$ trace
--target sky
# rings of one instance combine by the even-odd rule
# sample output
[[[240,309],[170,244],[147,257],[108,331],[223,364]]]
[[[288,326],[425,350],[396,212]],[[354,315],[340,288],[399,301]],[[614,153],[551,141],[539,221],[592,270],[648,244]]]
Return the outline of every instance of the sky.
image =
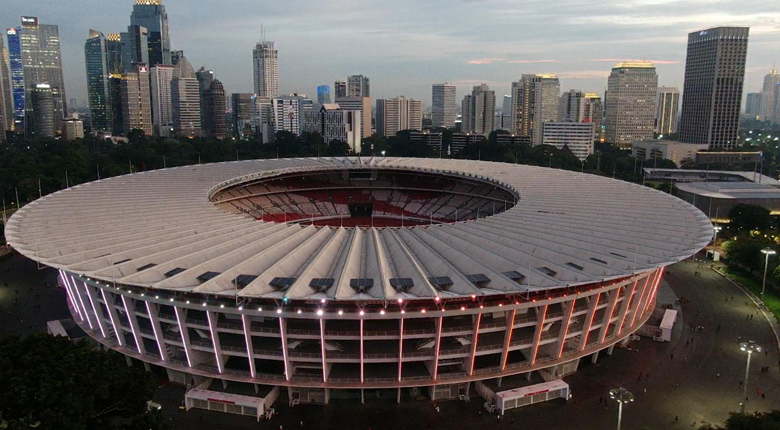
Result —
[[[356,73],[370,77],[372,99],[408,96],[430,105],[432,83],[451,82],[458,86],[458,103],[474,86],[484,82],[496,91],[498,107],[504,94],[509,94],[510,84],[525,73],[556,73],[560,79],[562,92],[571,89],[603,93],[611,67],[621,60],[648,60],[656,63],[660,86],[678,86],[682,91],[687,33],[720,25],[750,26],[745,92],[759,92],[765,75],[780,58],[780,2],[775,0],[604,0],[598,1],[560,0],[163,0],[168,14],[172,49],[182,51],[196,69],[202,66],[214,70],[228,93],[252,91],[252,50],[261,37],[261,25],[278,50],[281,93],[299,92],[316,98],[316,85],[331,84]],[[83,47],[90,28],[109,34],[126,30],[134,0],[5,0],[0,18],[2,28],[18,26],[21,15],[38,16],[41,23],[59,25],[67,97],[86,104],[86,78]]]

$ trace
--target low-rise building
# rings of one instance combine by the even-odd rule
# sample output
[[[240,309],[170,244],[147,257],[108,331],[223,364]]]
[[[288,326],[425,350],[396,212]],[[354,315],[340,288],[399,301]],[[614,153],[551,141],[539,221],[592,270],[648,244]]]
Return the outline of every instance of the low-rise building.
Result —
[[[547,122],[543,124],[543,135],[542,144],[554,146],[559,149],[566,147],[581,161],[586,159],[589,155],[593,154],[595,137],[595,128],[593,123],[587,122]]]
[[[684,160],[689,159],[695,163],[697,160],[697,153],[708,148],[708,144],[702,144],[684,143],[676,141],[660,140],[643,140],[634,142],[632,148],[632,156],[640,160],[665,159],[673,161],[679,168]]]

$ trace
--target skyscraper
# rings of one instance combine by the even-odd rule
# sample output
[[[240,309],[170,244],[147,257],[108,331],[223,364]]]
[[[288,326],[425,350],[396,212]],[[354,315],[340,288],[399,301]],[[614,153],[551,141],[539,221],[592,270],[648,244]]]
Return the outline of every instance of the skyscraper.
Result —
[[[204,104],[202,108],[204,120],[204,132],[206,136],[218,139],[224,139],[226,136],[226,101],[224,88],[222,84],[218,79],[214,79],[210,84],[204,95]]]
[[[170,43],[168,31],[168,18],[162,0],[136,0],[131,17],[131,26],[137,26],[146,28],[148,32],[147,58],[149,67],[161,64],[168,65],[172,65]]]
[[[22,61],[24,72],[24,84],[27,91],[37,89],[37,83],[47,83],[50,87],[55,113],[55,130],[60,125],[62,120],[67,114],[67,106],[62,69],[58,26],[54,25],[39,24],[38,17],[21,17],[20,34]]]
[[[614,66],[608,79],[608,86],[606,98],[606,141],[622,148],[630,148],[635,141],[652,139],[654,134],[655,114],[655,108],[658,78],[655,66],[649,62],[621,62]]]
[[[655,133],[662,135],[669,135],[677,132],[677,120],[679,109],[679,102],[680,94],[678,88],[674,87],[658,87],[657,91],[655,125]]]
[[[434,84],[432,87],[432,126],[448,128],[454,127],[457,116],[456,89],[455,85],[445,83],[443,84]]]
[[[7,51],[3,44],[3,39],[0,35],[0,142],[5,140],[6,130],[10,130],[13,125],[13,106],[11,100],[11,94],[8,63],[7,62]]]
[[[150,69],[151,87],[152,120],[155,134],[159,136],[169,136],[173,124],[171,92],[171,85],[173,78],[174,66],[158,64]]]
[[[135,70],[135,64],[148,64],[149,55],[148,46],[148,30],[144,27],[133,25],[128,27],[126,32],[121,33],[120,39],[121,41],[121,50],[122,72],[131,72]]]
[[[107,57],[107,61],[109,72],[109,81],[110,107],[112,120],[111,129],[112,134],[117,135],[123,134],[124,121],[123,116],[123,109],[121,92],[122,74],[121,41],[121,35],[118,33],[110,33],[106,35]]]
[[[369,78],[362,75],[353,75],[348,77],[348,97],[370,97],[370,85]]]
[[[762,97],[762,93],[747,93],[746,99],[745,114],[753,119],[759,119],[763,108]]]
[[[177,135],[182,136],[193,137],[201,134],[201,110],[199,88],[199,84],[194,71],[190,63],[185,57],[181,57],[174,68],[173,77],[171,84],[172,119],[174,131]]]
[[[232,115],[232,126],[234,137],[241,139],[248,137],[252,132],[245,133],[246,126],[249,125],[252,118],[252,106],[254,102],[254,95],[249,93],[234,93],[231,95]]]
[[[201,112],[201,127],[205,132],[206,128],[206,119],[205,112],[206,98],[206,94],[211,85],[215,78],[214,71],[210,70],[206,70],[205,67],[201,67],[195,74],[199,84],[199,89]]]
[[[55,138],[55,116],[56,112],[54,102],[54,97],[52,89],[50,85],[46,83],[40,83],[27,90],[26,116],[25,121],[26,126],[25,129],[26,138],[30,139],[51,138]]]
[[[495,92],[485,84],[473,87],[472,93],[464,97],[462,107],[462,131],[465,133],[472,133],[487,136],[494,130]]]
[[[780,75],[775,68],[771,69],[769,74],[765,75],[761,95],[761,109],[759,113],[759,119],[763,121],[773,121],[776,114],[777,107],[774,102],[775,98],[775,90],[780,82]]]
[[[408,130],[413,130],[422,131],[422,102],[417,100],[409,99],[402,96],[394,99],[378,99],[376,110],[376,123],[377,135],[383,137],[395,136],[399,131]]]
[[[710,149],[731,149],[737,146],[739,122],[749,31],[748,27],[718,27],[689,34],[684,83],[682,111],[679,127],[679,140],[686,143],[707,143]]]
[[[122,117],[123,123],[122,127],[124,135],[127,135],[134,130],[138,130],[143,131],[146,136],[152,136],[152,120],[148,68],[145,64],[136,64],[133,71],[126,72],[122,75],[121,82]]]
[[[278,56],[278,52],[274,46],[274,42],[268,41],[260,41],[253,51],[254,87],[255,94],[261,97],[267,97],[274,98],[279,95]]]
[[[346,81],[336,81],[334,84],[334,93],[335,99],[343,98],[347,97],[347,85]]]
[[[543,140],[543,123],[556,121],[558,117],[558,109],[560,101],[560,84],[556,75],[546,74],[523,74],[520,81],[512,83],[512,101],[513,105],[512,114],[512,133],[521,136],[527,136],[533,145],[541,145]]]
[[[558,121],[563,122],[591,122],[600,127],[603,120],[603,108],[601,98],[598,94],[579,91],[573,89],[568,92],[563,93],[560,99],[559,108],[559,116]]]
[[[349,97],[339,98],[337,97],[335,101],[339,105],[341,110],[357,110],[361,111],[360,119],[362,128],[361,135],[364,138],[372,135],[372,105],[370,97]]]
[[[319,104],[324,104],[331,103],[330,90],[330,85],[321,85],[317,87],[317,99]]]
[[[84,46],[86,67],[88,97],[92,127],[93,131],[111,131],[113,122],[111,106],[110,75],[108,49],[108,42],[103,33],[90,29],[89,36]]]
[[[24,126],[25,93],[24,70],[21,47],[21,28],[8,28],[7,33],[9,57],[9,70],[11,82],[11,89],[13,108],[13,113],[14,129],[18,130],[22,130]]]

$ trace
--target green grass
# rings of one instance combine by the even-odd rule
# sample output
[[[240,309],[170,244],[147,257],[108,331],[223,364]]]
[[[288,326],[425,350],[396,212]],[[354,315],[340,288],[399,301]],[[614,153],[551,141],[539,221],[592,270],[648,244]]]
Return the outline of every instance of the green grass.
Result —
[[[762,279],[758,279],[751,274],[743,270],[728,266],[723,268],[723,272],[741,284],[753,293],[760,298],[762,286]],[[780,320],[780,298],[775,290],[768,285],[764,297],[764,302],[767,307],[778,320]]]

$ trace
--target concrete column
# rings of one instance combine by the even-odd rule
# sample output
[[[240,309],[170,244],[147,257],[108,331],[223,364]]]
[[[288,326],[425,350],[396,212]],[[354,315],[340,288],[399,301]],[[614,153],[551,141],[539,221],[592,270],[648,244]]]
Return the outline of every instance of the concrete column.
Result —
[[[215,312],[207,311],[207,318],[211,334],[215,357],[219,373],[224,373],[224,365],[222,356],[221,345],[220,343],[217,324],[218,320],[218,316]]]
[[[479,327],[481,322],[482,311],[472,317],[473,322],[474,326],[472,334],[472,345],[470,357],[470,365],[468,369],[468,375],[473,377],[474,371],[474,366],[477,349],[479,331]]]
[[[526,372],[526,377],[527,381],[531,381],[532,373],[533,372]]]
[[[81,309],[86,319],[91,330],[94,330],[92,319],[84,303],[83,296],[78,287],[78,285],[74,278],[71,275],[72,287],[75,294],[79,304],[81,305]]]
[[[144,361],[143,363],[145,371],[147,372],[151,372],[151,368],[149,364],[150,363],[148,363]]]
[[[241,316],[243,329],[247,351],[248,360],[250,372],[252,378],[256,378],[256,374],[255,361],[254,356],[253,343],[250,331],[251,323],[246,315],[242,314]]]
[[[516,314],[516,310],[515,309],[505,312],[506,318],[506,328],[502,347],[502,351],[500,360],[501,364],[501,368],[502,372],[506,367],[506,363],[512,336],[514,319]]]
[[[642,317],[643,311],[647,304],[653,292],[652,291],[659,281],[660,282],[661,270],[657,270],[647,277],[648,283],[647,281],[642,291],[641,297],[636,306],[633,310],[630,325],[632,327],[634,323],[638,317]]]
[[[601,351],[597,351],[592,354],[591,362],[594,364],[596,364],[598,360],[599,352]]]
[[[135,312],[135,304],[133,299],[126,298],[123,294],[121,297],[125,311],[135,342],[138,352],[142,355],[146,353],[145,346],[141,337],[136,313]]]
[[[500,389],[503,379],[503,377],[498,377],[496,380],[497,385]]]
[[[575,306],[576,298],[575,298],[564,303],[563,308],[563,315],[562,324],[558,336],[558,341],[556,345],[557,358],[561,358],[565,344],[565,340],[568,333],[568,329]]]
[[[623,325],[625,321],[627,314],[635,293],[638,285],[640,281],[636,280],[631,288],[626,288],[624,291],[624,297],[620,307],[618,318],[615,325],[615,334],[619,334],[623,329]]]
[[[64,286],[68,296],[70,304],[75,311],[78,316],[80,321],[84,321],[84,316],[82,315],[80,307],[68,281],[67,276],[64,272],[60,270],[59,272],[62,285]]]
[[[585,316],[582,333],[580,339],[577,349],[580,353],[584,350],[587,345],[587,342],[591,328],[593,323],[593,319],[598,306],[598,303],[600,299],[601,293],[597,293],[596,295],[592,295],[588,297],[589,303],[588,307],[588,311]]]
[[[167,361],[167,353],[166,346],[161,328],[159,321],[158,314],[158,305],[154,303],[150,303],[148,300],[143,303],[145,303],[152,327],[155,338],[160,353],[161,361]]]
[[[364,404],[365,403],[364,394],[364,390],[365,389],[361,388],[361,404]],[[362,323],[362,320],[361,321]]]
[[[324,391],[324,400],[326,405],[329,404],[330,393],[330,389],[329,388],[325,388]]]
[[[443,321],[443,316],[439,316],[437,320],[436,336],[434,356],[433,371],[433,380],[438,380],[438,366],[440,351],[441,337]]]
[[[286,381],[290,381],[292,375],[291,374],[290,364],[289,362],[287,345],[286,324],[286,320],[280,316],[279,320],[280,328],[280,332],[282,347],[283,357],[285,372],[285,377]]]
[[[110,321],[114,331],[117,342],[120,346],[124,346],[125,342],[124,337],[124,332],[123,328],[119,325],[119,321],[114,304],[115,304],[115,297],[114,293],[110,292],[106,294],[104,289],[101,288],[100,290],[102,298],[108,312]]]
[[[613,352],[614,348],[614,344],[610,346],[607,350],[607,355],[610,355],[611,356]]]
[[[548,305],[544,305],[536,308],[537,320],[534,336],[534,342],[531,350],[530,359],[532,366],[536,362],[539,346],[541,340],[543,327],[545,321],[548,308]]]
[[[398,381],[401,382],[402,380],[403,356],[403,342],[404,324],[404,320],[402,317],[399,321],[399,348],[398,371]],[[398,400],[400,404],[400,390],[399,388]]]
[[[253,387],[256,394],[259,393],[259,389],[260,385],[258,384],[253,384]]]
[[[602,324],[599,331],[599,342],[603,342],[606,336],[609,325],[613,315],[620,292],[623,287],[622,286],[610,291],[607,306],[605,309],[605,313],[602,320]]]
[[[106,339],[108,338],[106,324],[102,312],[98,312],[99,307],[96,304],[97,300],[94,288],[86,283],[82,283],[94,315],[97,324],[103,338]]]
[[[198,363],[193,363],[192,359],[193,353],[190,341],[189,334],[186,324],[186,318],[187,310],[174,305],[174,311],[178,324],[179,330],[188,364],[189,367],[193,367]]]
[[[327,382],[328,377],[327,370],[327,359],[325,343],[325,322],[322,318],[319,320],[320,336],[321,343],[322,365],[322,374],[323,382]]]
[[[133,363],[132,364],[132,360],[130,356],[125,355],[124,357],[127,365],[128,367],[132,367]]]

